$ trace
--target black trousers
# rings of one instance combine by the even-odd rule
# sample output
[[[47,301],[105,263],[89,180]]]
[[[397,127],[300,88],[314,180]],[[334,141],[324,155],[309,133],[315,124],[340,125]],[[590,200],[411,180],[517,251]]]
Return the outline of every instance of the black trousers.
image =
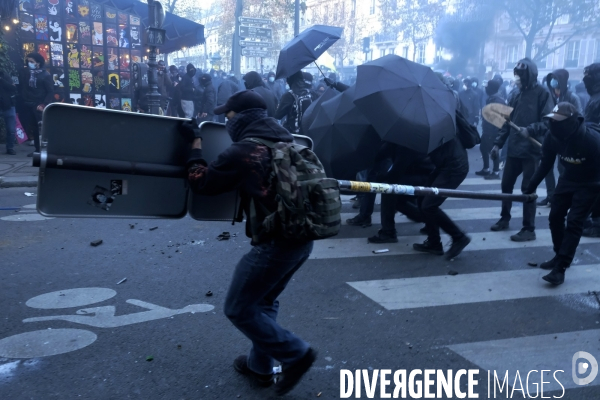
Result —
[[[551,201],[556,188],[556,180],[554,172],[554,168],[552,168],[545,178],[545,182],[547,191],[547,195],[546,197]],[[564,168],[557,158],[557,164],[558,162],[557,169],[558,167],[559,177],[563,174]]]
[[[532,177],[538,165],[538,160],[532,157],[527,159],[521,158],[507,157],[501,184],[502,193],[512,194],[517,179],[519,175],[523,174],[521,189],[522,193],[527,188]],[[535,231],[535,224],[536,202],[523,203],[523,227],[528,230]],[[502,201],[501,219],[509,221],[511,218],[512,201]]]
[[[389,234],[396,234],[395,223],[395,215],[397,211],[405,215],[406,217],[415,222],[426,222],[415,197],[411,196],[387,194],[382,194],[381,199],[381,217],[382,231]]]
[[[597,201],[600,197],[600,186],[584,186],[565,181],[559,178],[558,184],[552,200],[549,218],[549,224],[551,232],[554,249],[558,259],[568,265],[572,262],[583,231],[583,224]],[[566,229],[565,226],[565,216],[566,218]]]
[[[37,104],[29,103],[25,103],[21,109],[20,107],[19,119],[25,131],[29,138],[34,140],[35,148],[35,152],[40,152],[40,134],[38,124],[42,119],[42,112],[37,110]]]
[[[439,207],[445,202],[446,197],[436,196],[424,196],[420,205],[422,213],[424,217],[428,234],[428,241],[434,244],[441,243],[440,228],[445,232],[451,236],[453,240],[460,239],[464,234],[461,230]],[[455,189],[463,182],[467,175],[468,169],[461,173],[454,173],[447,171],[440,171],[433,181],[431,186],[446,189]]]
[[[495,136],[487,134],[482,134],[480,147],[480,151],[482,155],[483,165],[483,169],[489,169],[490,165],[490,153],[494,145]],[[493,172],[499,172],[500,157],[498,157],[494,160],[492,160],[493,164]]]

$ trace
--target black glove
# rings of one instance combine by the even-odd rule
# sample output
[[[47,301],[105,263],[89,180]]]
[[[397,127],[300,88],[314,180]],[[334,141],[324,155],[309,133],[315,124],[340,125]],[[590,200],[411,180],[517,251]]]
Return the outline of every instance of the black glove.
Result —
[[[187,120],[180,126],[179,131],[182,136],[188,141],[191,142],[198,138],[202,139],[201,138],[200,133],[200,129],[198,128],[198,124],[196,119],[190,119],[192,120]]]
[[[491,151],[490,154],[490,156],[492,160],[496,160],[498,158],[499,154],[499,150],[498,146],[494,146]]]
[[[329,87],[335,89],[335,82],[332,80],[328,78],[324,78],[324,83]]]

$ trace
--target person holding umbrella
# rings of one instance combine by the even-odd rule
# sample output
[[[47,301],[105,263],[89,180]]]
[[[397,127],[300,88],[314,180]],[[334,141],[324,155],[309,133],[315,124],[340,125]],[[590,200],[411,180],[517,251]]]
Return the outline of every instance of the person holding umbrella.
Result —
[[[283,125],[288,131],[294,134],[300,134],[302,127],[302,119],[304,112],[308,109],[312,102],[312,97],[310,87],[306,82],[302,71],[299,71],[287,78],[287,82],[291,89],[283,95],[274,116],[275,119],[281,120],[285,118]]]
[[[555,286],[564,283],[565,272],[572,262],[582,234],[585,220],[600,197],[600,132],[585,124],[585,120],[574,105],[568,102],[561,102],[545,118],[549,123],[550,134],[544,141],[542,149],[542,161],[523,194],[532,194],[553,166],[557,155],[564,168],[564,173],[560,175],[551,206],[549,221],[555,257],[541,264],[541,269],[552,270],[549,274],[541,278]],[[567,221],[565,230],[565,216]]]

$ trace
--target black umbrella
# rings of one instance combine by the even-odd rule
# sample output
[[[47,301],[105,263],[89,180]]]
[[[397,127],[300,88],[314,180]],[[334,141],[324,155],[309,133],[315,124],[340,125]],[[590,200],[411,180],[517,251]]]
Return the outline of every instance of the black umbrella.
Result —
[[[292,75],[316,60],[332,45],[342,36],[343,28],[321,25],[316,25],[307,29],[294,38],[281,49],[278,61],[276,75],[276,79],[288,77]]]
[[[405,146],[419,152],[428,154],[439,146],[455,137],[455,120],[456,100],[453,93],[445,86],[430,68],[410,61],[395,55],[389,55],[357,67],[357,77],[355,103],[370,122],[383,140]]]
[[[308,135],[313,139],[315,152],[325,167],[327,175],[339,179],[355,179],[356,173],[373,166],[374,159],[380,146],[381,140],[366,118],[353,103],[355,92],[355,86],[351,86],[349,89],[322,104],[313,123],[308,130]]]
[[[313,101],[303,114],[301,124],[302,134],[307,135],[308,130],[314,121],[320,108],[322,103],[335,97],[335,96],[340,93],[336,90],[328,87],[327,89],[317,100]]]

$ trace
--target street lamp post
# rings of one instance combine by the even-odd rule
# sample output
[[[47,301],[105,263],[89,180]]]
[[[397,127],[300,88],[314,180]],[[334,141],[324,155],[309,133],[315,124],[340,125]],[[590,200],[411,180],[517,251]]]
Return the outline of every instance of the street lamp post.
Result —
[[[152,0],[148,0],[148,7],[149,13],[147,35],[147,44],[149,45],[148,68],[148,79],[149,91],[147,95],[148,103],[148,110],[149,114],[160,115],[160,94],[158,91],[157,68],[157,46],[163,45],[166,39],[165,31],[161,29],[163,25],[165,14],[162,4],[158,1]]]
[[[295,0],[295,5],[294,24],[294,36],[296,36],[299,34],[300,16],[299,17],[300,11],[300,0]]]

